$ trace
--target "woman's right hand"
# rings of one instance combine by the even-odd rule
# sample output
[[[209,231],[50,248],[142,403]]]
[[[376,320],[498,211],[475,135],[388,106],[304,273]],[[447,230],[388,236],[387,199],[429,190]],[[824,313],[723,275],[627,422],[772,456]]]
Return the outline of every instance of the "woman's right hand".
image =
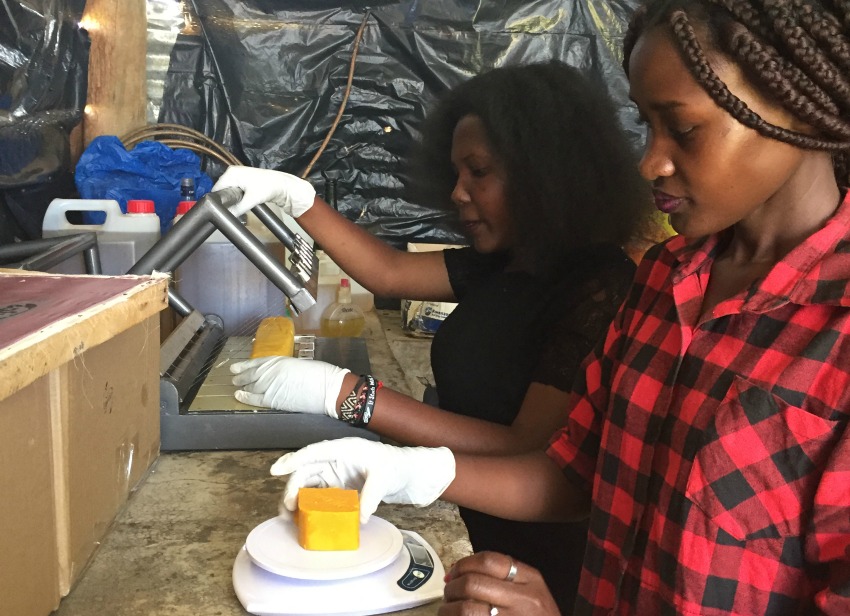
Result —
[[[439,609],[438,616],[560,616],[560,612],[547,586],[538,570],[524,563],[516,561],[504,554],[484,551],[459,560],[449,571],[444,592],[444,602]]]
[[[413,505],[421,507],[431,504],[442,494],[455,477],[455,457],[448,448],[398,447],[357,437],[348,437],[314,443],[297,451],[288,453],[279,458],[271,468],[272,476],[288,476],[281,506],[293,513],[297,508],[298,493],[301,487],[334,487],[360,490],[360,521],[365,524],[381,502]]]
[[[235,187],[240,188],[244,193],[242,199],[229,210],[236,216],[241,216],[257,205],[264,203],[278,207],[286,215],[297,218],[312,207],[316,194],[315,190],[309,182],[288,173],[272,170],[235,165],[228,168],[215,184],[212,191]]]

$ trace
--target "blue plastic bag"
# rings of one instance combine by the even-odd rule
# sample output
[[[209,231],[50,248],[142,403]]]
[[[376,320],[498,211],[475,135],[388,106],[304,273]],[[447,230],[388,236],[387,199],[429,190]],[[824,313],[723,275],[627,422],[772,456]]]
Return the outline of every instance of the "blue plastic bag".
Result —
[[[189,177],[194,180],[196,200],[212,189],[213,183],[210,177],[200,170],[200,158],[189,149],[172,149],[156,141],[143,141],[128,152],[116,136],[101,136],[94,139],[86,149],[77,163],[75,181],[80,197],[84,199],[113,199],[120,204],[122,211],[126,213],[128,200],[139,199],[153,200],[163,234],[168,230],[181,197],[180,187],[181,179]],[[103,224],[105,215],[98,212],[86,212],[85,224]]]

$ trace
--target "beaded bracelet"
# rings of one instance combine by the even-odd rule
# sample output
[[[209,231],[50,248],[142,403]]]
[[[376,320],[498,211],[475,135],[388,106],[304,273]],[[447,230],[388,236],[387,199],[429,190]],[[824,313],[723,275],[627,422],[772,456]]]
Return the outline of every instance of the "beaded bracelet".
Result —
[[[343,401],[340,407],[339,415],[339,419],[353,425],[358,418],[360,405],[359,400],[359,395],[361,390],[365,384],[365,379],[362,375],[356,383],[352,390]]]
[[[362,375],[358,380],[355,386],[342,402],[340,409],[339,419],[351,425],[361,427],[369,424],[374,407],[377,390],[383,386],[383,382],[377,381],[372,375]]]

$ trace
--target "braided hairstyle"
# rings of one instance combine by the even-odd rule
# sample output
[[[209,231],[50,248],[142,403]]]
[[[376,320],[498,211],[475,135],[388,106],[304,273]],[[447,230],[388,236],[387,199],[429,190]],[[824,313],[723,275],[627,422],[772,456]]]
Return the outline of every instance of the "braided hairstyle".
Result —
[[[646,0],[633,16],[624,40],[624,67],[627,72],[631,53],[638,38],[645,30],[660,24],[667,24],[680,48],[684,61],[697,81],[717,104],[741,123],[765,136],[805,149],[824,150],[832,153],[837,182],[842,186],[850,186],[850,0]],[[736,63],[757,88],[815,131],[813,135],[790,130],[768,123],[728,90],[710,66],[706,52],[720,52]],[[704,51],[697,38],[697,28],[710,48]]]

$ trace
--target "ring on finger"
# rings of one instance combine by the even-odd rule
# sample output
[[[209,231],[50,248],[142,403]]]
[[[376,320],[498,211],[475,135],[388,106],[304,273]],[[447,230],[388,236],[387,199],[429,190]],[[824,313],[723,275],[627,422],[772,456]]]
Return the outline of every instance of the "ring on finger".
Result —
[[[515,578],[517,574],[517,566],[511,558],[510,560],[510,565],[509,570],[505,578],[504,577],[505,581],[512,582]]]
[[[499,609],[495,606],[491,605],[489,613],[490,616],[498,616],[499,614]]]

